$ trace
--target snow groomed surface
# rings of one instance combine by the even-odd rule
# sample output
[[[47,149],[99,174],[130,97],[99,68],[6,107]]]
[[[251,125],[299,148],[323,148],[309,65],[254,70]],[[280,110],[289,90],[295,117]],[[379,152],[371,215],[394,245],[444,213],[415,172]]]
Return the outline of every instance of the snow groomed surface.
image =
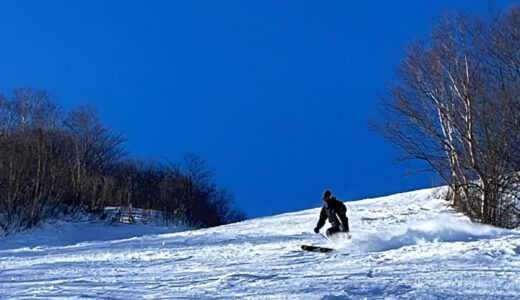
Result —
[[[44,231],[36,230],[25,235],[28,244],[24,246],[20,239],[6,237],[0,239],[0,299],[40,298],[151,299],[228,299],[232,298],[283,299],[422,299],[454,298],[461,299],[511,299],[520,297],[520,231],[499,229],[489,226],[471,223],[467,218],[452,211],[439,196],[439,190],[431,189],[347,203],[352,239],[331,244],[312,232],[319,213],[319,208],[271,217],[261,218],[209,229],[172,233],[152,234],[143,231],[141,237],[95,241],[95,236],[79,244],[76,239],[47,239]],[[323,245],[337,250],[326,254],[301,251],[301,244]],[[94,226],[101,236],[104,229]]]

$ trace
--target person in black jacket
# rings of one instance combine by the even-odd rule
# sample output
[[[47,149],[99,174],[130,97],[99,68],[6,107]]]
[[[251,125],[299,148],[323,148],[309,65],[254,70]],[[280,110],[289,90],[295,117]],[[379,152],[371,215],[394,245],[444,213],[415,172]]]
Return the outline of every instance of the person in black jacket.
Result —
[[[325,204],[321,210],[319,220],[314,230],[315,233],[319,233],[320,230],[324,225],[327,218],[332,226],[326,231],[326,235],[329,237],[339,232],[349,232],[348,217],[347,219],[346,212],[347,210],[345,205],[341,202],[336,199],[328,189],[323,194],[322,200]]]

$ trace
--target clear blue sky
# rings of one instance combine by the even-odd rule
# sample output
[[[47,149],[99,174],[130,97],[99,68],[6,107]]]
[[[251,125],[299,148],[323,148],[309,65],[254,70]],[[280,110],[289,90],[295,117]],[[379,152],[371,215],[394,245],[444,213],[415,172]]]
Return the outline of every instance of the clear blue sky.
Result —
[[[67,109],[87,103],[97,106],[104,122],[129,137],[127,148],[138,157],[165,157],[178,162],[182,153],[193,152],[203,157],[214,170],[216,182],[235,194],[237,203],[251,218],[319,206],[321,192],[328,187],[342,200],[356,199],[427,187],[437,183],[430,174],[403,177],[410,165],[392,163],[397,151],[388,143],[367,128],[367,121],[377,113],[375,104],[403,54],[402,48],[413,39],[424,37],[443,10],[460,10],[484,15],[491,4],[499,10],[515,1],[415,1],[1,1],[0,6],[0,92],[9,95],[14,88],[25,85],[46,90]]]

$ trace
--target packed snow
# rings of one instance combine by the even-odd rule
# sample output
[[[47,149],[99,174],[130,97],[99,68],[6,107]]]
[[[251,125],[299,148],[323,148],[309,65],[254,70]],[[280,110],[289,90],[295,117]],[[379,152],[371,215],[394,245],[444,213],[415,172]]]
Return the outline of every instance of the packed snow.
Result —
[[[40,298],[151,299],[227,299],[231,298],[278,299],[435,299],[442,298],[473,299],[511,299],[520,297],[520,231],[502,229],[470,222],[466,217],[453,211],[442,198],[442,189],[430,189],[346,203],[353,239],[337,239],[331,242],[312,232],[319,215],[319,208],[258,219],[207,229],[177,232],[180,228],[120,224],[113,226],[89,222],[49,224],[24,233],[0,238],[0,299]],[[336,250],[329,253],[304,252],[299,248],[303,244],[328,246]]]

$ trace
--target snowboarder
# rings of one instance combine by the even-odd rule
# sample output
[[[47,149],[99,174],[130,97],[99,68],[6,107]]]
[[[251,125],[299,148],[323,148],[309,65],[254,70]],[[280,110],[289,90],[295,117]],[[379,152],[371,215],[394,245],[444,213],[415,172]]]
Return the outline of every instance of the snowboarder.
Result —
[[[348,217],[347,219],[346,212],[347,210],[345,205],[334,197],[332,195],[331,191],[327,190],[323,193],[322,199],[325,204],[321,210],[319,220],[314,230],[315,233],[319,233],[320,230],[324,225],[327,218],[332,226],[326,231],[326,235],[329,237],[339,232],[349,232]]]

